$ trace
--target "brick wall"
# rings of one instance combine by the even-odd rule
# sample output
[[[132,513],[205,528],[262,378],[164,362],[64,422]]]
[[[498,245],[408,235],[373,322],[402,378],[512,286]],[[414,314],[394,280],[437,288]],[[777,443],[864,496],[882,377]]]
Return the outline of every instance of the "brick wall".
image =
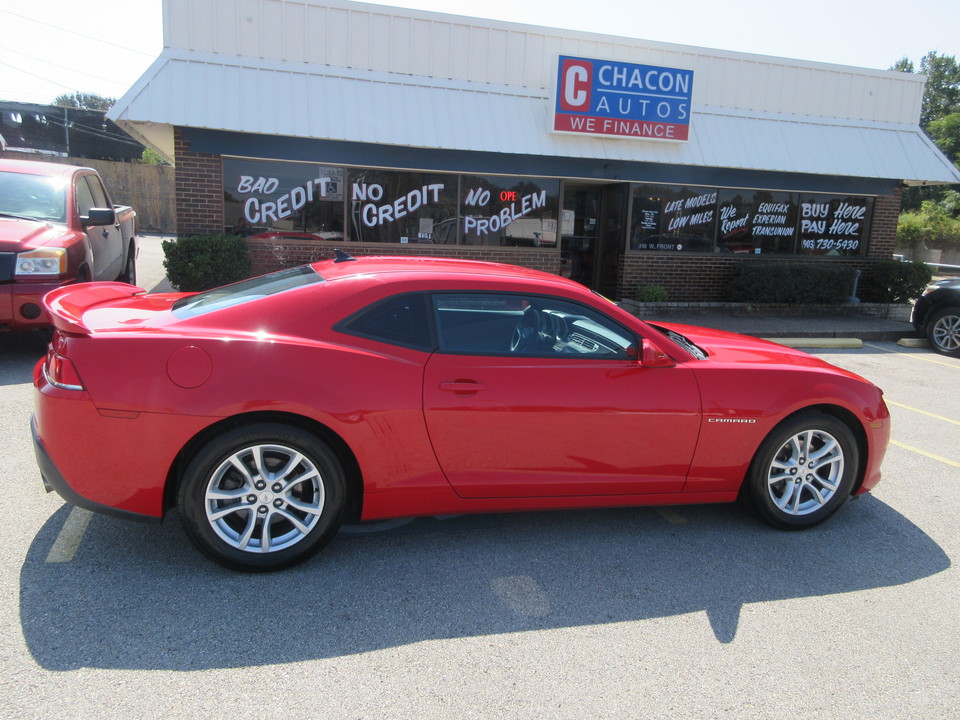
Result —
[[[285,267],[290,267],[319,260],[333,258],[335,249],[340,248],[354,256],[373,255],[399,255],[420,257],[429,256],[500,262],[523,266],[554,274],[560,274],[560,256],[556,251],[525,248],[441,245],[409,245],[389,243],[363,243],[299,240],[295,241],[248,238],[254,274],[259,274]]]
[[[177,230],[177,235],[204,234],[218,232],[222,232],[224,227],[222,167],[220,155],[196,153],[190,150],[189,143],[183,140],[180,128],[175,128],[174,134],[176,169],[175,183]]]
[[[897,224],[902,205],[903,188],[901,186],[892,196],[879,196],[876,200],[875,204],[869,251],[869,258],[877,260],[890,259],[895,252]]]
[[[659,285],[665,288],[670,302],[727,302],[731,300],[728,290],[740,264],[744,262],[758,262],[753,257],[739,259],[735,256],[683,256],[678,253],[668,254],[631,253],[625,256],[618,298],[632,298],[639,285]],[[851,267],[867,273],[875,261],[868,259],[786,259],[779,257],[771,259],[768,255],[765,262],[787,262],[795,265],[828,263],[832,267]]]

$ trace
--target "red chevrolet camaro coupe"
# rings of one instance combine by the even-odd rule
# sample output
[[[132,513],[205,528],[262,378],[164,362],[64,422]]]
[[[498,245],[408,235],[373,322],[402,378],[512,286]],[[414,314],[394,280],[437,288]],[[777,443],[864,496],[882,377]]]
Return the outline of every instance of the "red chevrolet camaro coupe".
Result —
[[[150,294],[125,283],[82,283],[52,291],[44,301],[56,328],[48,354],[35,370],[36,405],[31,427],[44,483],[73,504],[114,515],[158,520],[176,505],[188,535],[200,550],[222,566],[251,571],[278,569],[305,560],[329,542],[343,522],[408,516],[557,508],[727,502],[742,498],[767,522],[785,529],[809,528],[833,514],[849,495],[867,492],[877,483],[889,435],[889,414],[876,385],[800,351],[757,339],[701,328],[644,322],[576,283],[554,275],[507,265],[440,259],[354,258],[339,252],[337,259],[289,269],[198,294]]]

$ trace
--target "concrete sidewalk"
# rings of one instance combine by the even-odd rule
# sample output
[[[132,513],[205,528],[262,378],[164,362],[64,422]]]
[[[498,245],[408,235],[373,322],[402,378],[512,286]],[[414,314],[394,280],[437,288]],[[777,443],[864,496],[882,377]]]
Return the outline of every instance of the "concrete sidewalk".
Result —
[[[821,339],[854,338],[862,341],[873,340],[898,341],[905,338],[917,338],[916,330],[911,323],[862,315],[755,315],[728,315],[717,312],[681,312],[662,315],[656,318],[643,318],[649,320],[703,326],[758,337],[774,339],[792,338],[803,339]]]

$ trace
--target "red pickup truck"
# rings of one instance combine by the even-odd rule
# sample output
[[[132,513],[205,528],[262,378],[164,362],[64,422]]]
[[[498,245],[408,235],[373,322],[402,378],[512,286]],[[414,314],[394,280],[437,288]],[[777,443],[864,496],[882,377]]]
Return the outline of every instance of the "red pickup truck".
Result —
[[[0,159],[0,330],[19,330],[43,327],[49,324],[40,300],[48,291],[69,283],[96,280],[118,280],[135,284],[138,246],[135,231],[135,213],[130,207],[113,205],[101,179],[95,169],[53,163]]]

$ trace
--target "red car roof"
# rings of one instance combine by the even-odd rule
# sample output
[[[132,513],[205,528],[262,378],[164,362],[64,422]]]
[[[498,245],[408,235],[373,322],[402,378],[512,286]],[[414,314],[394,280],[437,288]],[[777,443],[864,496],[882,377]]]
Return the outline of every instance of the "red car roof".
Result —
[[[317,262],[312,265],[321,276],[328,280],[365,274],[401,273],[408,274],[464,275],[497,276],[506,279],[513,279],[547,281],[576,286],[582,290],[583,286],[557,275],[533,269],[502,263],[494,263],[483,261],[429,257],[391,256],[363,256],[352,260],[342,261],[326,260]]]

